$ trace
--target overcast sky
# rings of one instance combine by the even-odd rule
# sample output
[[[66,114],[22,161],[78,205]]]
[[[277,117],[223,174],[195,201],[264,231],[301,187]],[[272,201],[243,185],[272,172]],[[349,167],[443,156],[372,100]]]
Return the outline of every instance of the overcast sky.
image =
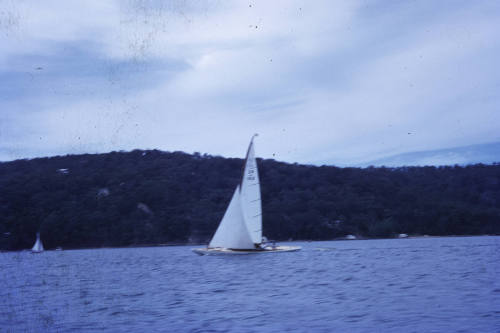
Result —
[[[257,132],[256,153],[261,157],[300,163],[354,165],[408,152],[445,149],[500,141],[500,1],[353,1],[78,1],[42,1],[0,0],[0,160],[120,150],[145,149],[177,150],[243,158],[251,135]]]

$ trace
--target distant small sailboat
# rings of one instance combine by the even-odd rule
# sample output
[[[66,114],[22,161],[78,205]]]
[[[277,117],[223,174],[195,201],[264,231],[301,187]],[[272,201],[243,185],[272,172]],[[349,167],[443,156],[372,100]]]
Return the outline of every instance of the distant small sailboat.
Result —
[[[302,248],[295,246],[285,246],[267,245],[264,241],[265,237],[262,236],[262,213],[260,191],[260,186],[258,173],[257,162],[255,158],[253,140],[256,135],[254,135],[251,140],[247,153],[244,166],[243,176],[235,191],[223,217],[212,239],[206,248],[201,248],[193,249],[194,252],[201,255],[220,254],[243,254],[298,251]]]
[[[41,240],[40,238],[40,234],[41,233],[37,232],[37,236],[36,241],[32,249],[31,248],[32,253],[40,253],[44,251],[43,245]]]

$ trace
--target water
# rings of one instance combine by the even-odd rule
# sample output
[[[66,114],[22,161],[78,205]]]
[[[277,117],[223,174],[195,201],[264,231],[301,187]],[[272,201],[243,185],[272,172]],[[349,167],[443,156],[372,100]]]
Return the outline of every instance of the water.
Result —
[[[54,251],[37,254],[26,252],[0,253],[0,331],[57,332],[84,331],[107,332],[284,332],[500,332],[500,237],[467,237],[463,238],[434,238],[301,243],[303,250],[299,252],[251,255],[245,256],[203,257],[193,254],[188,247],[172,247]]]

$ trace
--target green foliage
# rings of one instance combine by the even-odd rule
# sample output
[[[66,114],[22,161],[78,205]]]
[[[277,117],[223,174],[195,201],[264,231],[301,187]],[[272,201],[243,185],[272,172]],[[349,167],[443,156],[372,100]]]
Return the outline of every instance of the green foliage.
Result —
[[[242,160],[178,152],[168,153],[155,150],[145,151],[135,150],[131,152],[114,152],[106,154],[62,156],[0,163],[0,250],[13,250],[31,247],[39,229],[46,248],[61,247],[65,248],[138,245],[143,244],[205,242],[213,235],[241,175]],[[277,162],[273,160],[259,160],[262,188],[264,233],[270,240],[305,239],[325,240],[352,234],[364,237],[391,237],[400,233],[437,235],[500,234],[500,165],[474,165],[463,167],[339,168],[331,166],[318,167]]]

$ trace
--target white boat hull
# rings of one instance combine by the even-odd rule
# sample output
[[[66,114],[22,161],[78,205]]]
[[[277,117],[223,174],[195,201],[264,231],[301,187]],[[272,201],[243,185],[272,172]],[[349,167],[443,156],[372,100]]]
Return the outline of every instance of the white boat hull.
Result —
[[[193,252],[200,255],[238,255],[259,254],[266,253],[289,252],[293,252],[298,251],[302,248],[298,246],[277,246],[272,248],[271,247],[260,250],[236,250],[225,248],[198,248],[192,249]]]

